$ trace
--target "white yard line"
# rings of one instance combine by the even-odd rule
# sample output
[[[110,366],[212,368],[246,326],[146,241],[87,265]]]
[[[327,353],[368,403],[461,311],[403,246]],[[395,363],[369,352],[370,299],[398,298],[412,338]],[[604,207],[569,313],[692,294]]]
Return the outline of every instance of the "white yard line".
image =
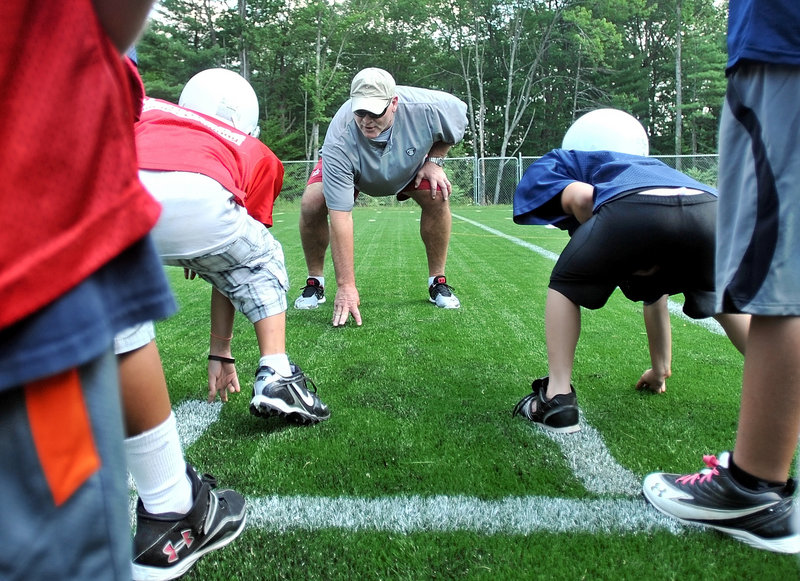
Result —
[[[482,500],[478,498],[461,496],[409,496],[376,498],[289,496],[271,496],[258,498],[248,498],[248,526],[279,533],[289,530],[313,530],[334,528],[349,531],[385,531],[402,533],[467,531],[482,534],[529,534],[537,532],[616,533],[620,534],[665,531],[678,534],[682,528],[677,522],[646,506],[644,499],[612,499],[584,500],[538,497],[511,497],[498,500]]]
[[[559,445],[563,455],[574,476],[579,480],[587,491],[600,495],[623,495],[638,498],[641,494],[641,480],[629,470],[618,464],[605,445],[600,433],[585,421],[581,414],[580,423],[581,431],[570,434],[561,434],[547,431],[536,426],[531,427],[538,434],[544,434]]]
[[[532,433],[547,435],[560,445],[568,464],[587,490],[594,493],[627,497],[582,500],[531,496],[487,500],[466,496],[398,496],[373,498],[309,496],[305,495],[248,497],[248,526],[270,531],[337,529],[348,531],[385,531],[402,533],[467,531],[483,534],[531,534],[537,532],[566,532],[634,534],[662,531],[679,534],[683,527],[649,507],[640,496],[638,479],[629,471],[616,463],[603,444],[599,434],[581,419],[582,432],[569,435],[550,434],[532,426]],[[203,401],[187,401],[174,409],[182,445],[186,450],[218,419],[222,403],[209,404]],[[131,482],[130,515],[134,523],[136,495]]]
[[[640,480],[635,474],[617,463],[604,444],[601,434],[581,418],[581,431],[573,434],[553,434],[531,425],[532,437],[544,435],[559,445],[566,463],[588,492],[613,498],[589,499],[572,499],[529,496],[487,500],[465,496],[401,496],[370,498],[346,497],[323,497],[303,495],[248,497],[248,526],[270,531],[340,529],[348,531],[433,532],[468,531],[483,534],[529,534],[537,532],[573,532],[633,534],[663,531],[679,534],[685,527],[649,507],[641,497]],[[188,401],[178,406],[175,410],[180,438],[184,449],[192,445],[220,415],[222,403],[209,404],[203,401]],[[558,259],[558,254],[454,213],[456,218],[554,261]],[[725,334],[714,319],[699,321],[684,316],[681,305],[670,301],[669,308],[672,314],[718,334]],[[131,490],[131,515],[135,507],[135,491]]]

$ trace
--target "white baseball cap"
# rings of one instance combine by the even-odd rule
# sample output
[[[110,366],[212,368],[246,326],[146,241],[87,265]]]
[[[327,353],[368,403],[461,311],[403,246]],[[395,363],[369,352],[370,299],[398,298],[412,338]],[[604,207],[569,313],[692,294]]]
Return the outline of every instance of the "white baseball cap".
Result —
[[[387,107],[396,94],[396,86],[394,78],[386,71],[379,68],[372,67],[361,70],[354,78],[351,84],[350,96],[352,101],[352,111],[364,110],[377,115],[382,113]]]

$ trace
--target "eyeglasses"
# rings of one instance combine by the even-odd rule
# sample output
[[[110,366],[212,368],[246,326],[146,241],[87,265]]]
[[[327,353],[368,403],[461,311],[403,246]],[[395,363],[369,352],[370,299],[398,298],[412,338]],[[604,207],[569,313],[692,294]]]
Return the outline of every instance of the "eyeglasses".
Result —
[[[391,105],[391,101],[387,105],[385,109],[379,114],[375,114],[366,110],[357,110],[352,113],[359,118],[368,117],[374,120],[382,118],[387,112],[390,105]]]

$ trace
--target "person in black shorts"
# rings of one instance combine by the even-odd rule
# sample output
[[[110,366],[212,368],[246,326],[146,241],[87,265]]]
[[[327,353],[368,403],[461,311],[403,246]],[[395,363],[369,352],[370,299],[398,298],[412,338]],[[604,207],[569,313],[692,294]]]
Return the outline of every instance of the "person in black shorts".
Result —
[[[746,315],[715,315],[714,265],[717,191],[647,156],[647,137],[639,122],[624,112],[602,108],[580,118],[566,134],[561,149],[552,150],[529,167],[516,190],[514,200],[514,222],[521,224],[551,224],[569,231],[571,237],[552,271],[546,305],[546,334],[549,376],[533,381],[531,393],[522,398],[513,411],[551,431],[570,433],[580,429],[576,394],[571,379],[575,351],[580,332],[580,308],[601,309],[617,286],[632,301],[643,301],[651,364],[635,387],[662,394],[671,371],[671,334],[667,302],[668,296],[681,293],[685,296],[684,313],[695,319],[715,316],[735,346],[743,353],[749,319]]]

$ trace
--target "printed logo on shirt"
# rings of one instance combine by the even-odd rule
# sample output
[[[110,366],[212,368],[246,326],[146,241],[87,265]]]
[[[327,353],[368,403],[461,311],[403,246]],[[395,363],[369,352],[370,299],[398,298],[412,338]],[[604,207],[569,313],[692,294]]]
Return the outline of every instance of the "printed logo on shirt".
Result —
[[[197,122],[214,132],[224,139],[240,146],[246,139],[245,135],[233,131],[222,125],[218,125],[214,123],[194,112],[169,103],[150,98],[145,98],[143,105],[142,112],[157,110],[174,115],[181,118]]]
[[[416,148],[411,147],[411,148],[406,149],[406,154],[411,157],[415,155],[416,151]]]

